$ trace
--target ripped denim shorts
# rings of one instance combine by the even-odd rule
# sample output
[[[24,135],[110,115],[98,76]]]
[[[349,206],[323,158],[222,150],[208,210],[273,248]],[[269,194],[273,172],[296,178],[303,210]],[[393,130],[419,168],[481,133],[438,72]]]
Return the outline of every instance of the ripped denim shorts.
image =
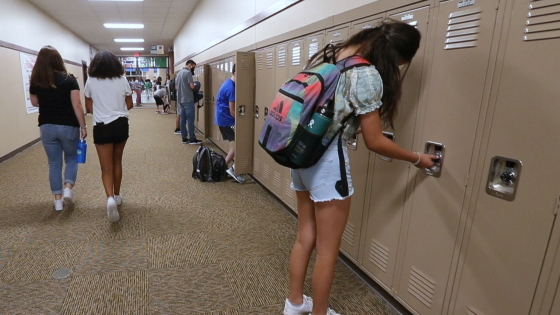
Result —
[[[291,188],[297,191],[309,191],[311,199],[315,202],[325,202],[333,200],[343,200],[351,196],[354,192],[350,171],[350,163],[346,143],[347,142],[337,137],[331,144],[319,161],[312,167],[304,169],[291,169],[292,183]]]

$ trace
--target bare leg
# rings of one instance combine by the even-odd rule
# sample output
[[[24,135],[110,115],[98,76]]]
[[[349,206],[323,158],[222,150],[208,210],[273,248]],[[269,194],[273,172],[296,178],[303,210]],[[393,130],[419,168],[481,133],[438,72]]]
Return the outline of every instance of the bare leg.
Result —
[[[303,291],[304,283],[310,258],[316,243],[316,232],[315,207],[313,202],[310,198],[309,192],[304,192],[296,191],[297,198],[298,220],[298,227],[297,238],[292,250],[290,258],[289,272],[290,280],[290,290],[289,299],[292,304],[299,304],[303,303]]]
[[[315,203],[315,212],[317,228],[317,238],[316,242],[317,256],[314,268],[312,285],[313,293],[313,315],[325,315],[327,311],[329,297],[334,276],[334,272],[342,237],[348,218],[351,201],[351,197],[344,200],[337,200]]]
[[[235,154],[235,146],[234,143],[227,155],[225,159],[226,164],[229,165],[229,163],[233,161]]]
[[[178,114],[177,113],[176,122],[176,130],[180,130],[180,116],[182,115]]]
[[[114,186],[113,191],[115,195],[120,195],[120,190],[122,178],[122,158],[125,146],[126,145],[126,141],[120,143],[114,144],[113,159],[113,174]]]
[[[114,196],[113,189],[114,182],[113,173],[113,158],[114,144],[105,144],[103,145],[96,145],[96,149],[99,157],[102,174],[102,179],[105,190],[107,197],[111,197]]]

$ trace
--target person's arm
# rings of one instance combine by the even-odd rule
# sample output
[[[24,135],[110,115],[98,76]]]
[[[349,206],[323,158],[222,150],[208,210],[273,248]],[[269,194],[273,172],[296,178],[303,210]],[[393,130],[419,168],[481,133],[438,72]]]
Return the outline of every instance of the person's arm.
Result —
[[[86,123],[85,118],[83,107],[81,103],[80,96],[80,91],[78,90],[71,90],[70,94],[71,98],[71,100],[74,112],[77,118],[80,125],[81,138],[84,139],[87,137]]]
[[[40,107],[39,104],[39,100],[37,96],[33,94],[30,94],[30,99],[32,106],[36,107]]]
[[[229,110],[232,117],[235,118],[235,101],[230,101],[229,104]]]
[[[85,98],[85,102],[86,112],[90,114],[93,114],[93,100],[90,98],[86,96]]]
[[[125,102],[128,110],[132,109],[133,107],[132,95],[127,95],[125,98]]]
[[[359,116],[362,133],[366,147],[370,150],[376,153],[391,158],[406,161],[415,164],[420,158],[420,162],[414,166],[420,168],[431,168],[434,164],[433,160],[438,158],[434,155],[420,154],[412,152],[402,148],[392,141],[383,136],[381,120],[379,115],[379,111],[377,110]]]

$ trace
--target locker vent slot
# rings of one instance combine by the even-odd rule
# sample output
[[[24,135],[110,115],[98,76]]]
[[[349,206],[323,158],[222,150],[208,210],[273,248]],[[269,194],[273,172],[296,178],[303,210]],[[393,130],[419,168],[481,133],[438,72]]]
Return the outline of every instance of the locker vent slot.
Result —
[[[308,59],[311,59],[312,56],[316,54],[319,50],[319,44],[317,39],[315,38],[311,44],[309,44],[309,54]]]
[[[263,177],[266,181],[267,180],[269,179],[270,172],[270,168],[266,163],[263,168]]]
[[[389,248],[385,247],[375,240],[372,240],[370,249],[370,253],[369,258],[370,262],[376,266],[384,272],[386,272],[388,264],[389,256]]]
[[[293,199],[295,198],[294,194],[294,190],[291,187],[291,179],[287,179],[289,180],[286,180],[286,185],[285,194],[288,198]]]
[[[468,306],[468,308],[466,312],[467,315],[484,315],[483,313],[479,311],[475,308],[471,306]]]
[[[260,55],[257,55],[256,66],[257,64],[257,70],[263,70],[263,54],[258,54]]]
[[[258,158],[254,158],[254,172],[256,173],[260,173],[260,160]]]
[[[348,222],[344,231],[342,238],[346,243],[352,247],[354,247],[355,235],[355,225],[350,222]]]
[[[529,7],[526,24],[527,26],[524,31],[524,41],[544,40],[549,39],[560,38],[560,0],[553,1],[545,1],[533,2]]]
[[[267,69],[272,69],[273,67],[273,60],[274,58],[273,53],[272,51],[268,51],[267,54]]]
[[[448,25],[445,43],[445,49],[448,50],[475,47],[479,44],[477,41],[479,37],[480,27],[480,23],[482,16],[480,8],[473,8],[471,9],[458,11],[450,14],[449,17]]]
[[[279,47],[278,56],[278,67],[280,67],[281,68],[286,66],[286,48],[284,47],[280,48]]]
[[[410,277],[409,282],[408,288],[408,292],[416,298],[422,303],[429,308],[431,308],[433,301],[435,289],[435,282],[428,277],[424,275],[418,270],[414,267],[411,267]]]
[[[292,49],[292,60],[291,65],[294,66],[300,66],[301,62],[301,45],[300,47],[299,45],[293,48]]]
[[[242,169],[247,169],[249,165],[249,159],[247,158],[241,158],[236,161],[237,166],[238,164],[239,166],[239,168]],[[237,170],[237,167],[236,168]]]
[[[274,174],[274,176],[273,183],[276,188],[281,189],[281,174],[275,171]]]

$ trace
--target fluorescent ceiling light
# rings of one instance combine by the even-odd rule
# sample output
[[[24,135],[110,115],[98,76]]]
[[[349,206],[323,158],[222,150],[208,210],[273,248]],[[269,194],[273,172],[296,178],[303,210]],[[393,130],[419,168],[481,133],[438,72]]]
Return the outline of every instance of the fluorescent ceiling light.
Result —
[[[88,1],[95,2],[101,2],[116,1],[125,1],[132,2],[130,1],[140,2],[145,0],[90,0]]]
[[[123,28],[138,29],[142,29],[144,28],[144,24],[134,24],[116,23],[107,23],[103,24],[105,28]]]
[[[123,51],[142,51],[145,49],[142,47],[121,47],[123,48],[119,48]]]
[[[144,39],[114,39],[115,42],[144,42]]]

